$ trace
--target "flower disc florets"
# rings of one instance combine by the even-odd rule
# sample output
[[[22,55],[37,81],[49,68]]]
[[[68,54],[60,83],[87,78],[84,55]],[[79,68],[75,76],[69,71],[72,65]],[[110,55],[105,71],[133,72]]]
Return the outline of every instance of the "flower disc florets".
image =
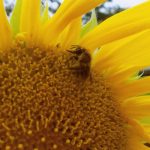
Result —
[[[100,75],[93,70],[86,77],[76,68],[71,70],[70,66],[73,66],[77,60],[74,55],[66,51],[61,51],[58,47],[57,49],[49,48],[45,50],[37,47],[29,47],[24,44],[24,42],[18,42],[10,50],[3,52],[0,56],[0,134],[0,149],[5,150],[16,150],[20,149],[29,150],[54,150],[52,149],[64,150],[124,150],[126,143],[126,133],[123,119],[118,108],[118,104],[108,83],[104,79],[102,75]]]

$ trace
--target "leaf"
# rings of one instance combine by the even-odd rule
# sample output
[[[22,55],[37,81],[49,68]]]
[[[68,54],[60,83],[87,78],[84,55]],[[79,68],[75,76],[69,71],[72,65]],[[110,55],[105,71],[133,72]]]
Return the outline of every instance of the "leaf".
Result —
[[[16,4],[14,8],[10,19],[10,23],[12,28],[13,33],[15,36],[18,32],[19,34],[20,28],[20,20],[21,12],[22,0],[17,0]]]
[[[81,37],[82,37],[87,33],[93,29],[93,28],[97,26],[98,22],[97,24],[97,19],[95,10],[95,8],[92,12],[91,18],[89,22],[83,26],[81,33]]]

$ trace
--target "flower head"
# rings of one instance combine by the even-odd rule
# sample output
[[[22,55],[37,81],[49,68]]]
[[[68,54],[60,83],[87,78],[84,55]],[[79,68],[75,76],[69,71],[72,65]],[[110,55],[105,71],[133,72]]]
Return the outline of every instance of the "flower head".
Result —
[[[47,7],[43,13],[40,12],[40,0],[17,0],[16,4],[9,23],[6,16],[2,0],[0,0],[0,67],[0,149],[5,150],[52,150],[54,149],[65,150],[144,150],[149,149],[150,142],[149,131],[150,127],[147,119],[150,114],[150,102],[149,95],[144,95],[150,92],[150,77],[140,78],[137,74],[138,71],[150,65],[149,45],[150,35],[149,24],[150,3],[149,1],[114,16],[105,21],[90,31],[93,26],[93,20],[87,24],[83,29],[81,26],[81,15],[103,2],[103,0],[85,0],[65,0],[53,17],[49,19]],[[85,35],[85,30],[88,31]]]

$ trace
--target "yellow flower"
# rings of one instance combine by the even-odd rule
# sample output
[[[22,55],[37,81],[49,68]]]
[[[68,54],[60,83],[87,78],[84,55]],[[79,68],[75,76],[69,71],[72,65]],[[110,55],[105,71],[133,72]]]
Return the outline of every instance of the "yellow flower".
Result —
[[[150,77],[145,77],[141,78],[137,76],[137,72],[150,65],[150,47],[149,43],[150,39],[150,1],[149,1],[111,17],[90,31],[95,21],[91,20],[82,30],[81,25],[81,15],[87,12],[104,1],[102,0],[71,0],[65,0],[53,17],[49,19],[47,6],[42,14],[40,11],[40,0],[17,0],[16,4],[9,23],[6,16],[2,0],[0,0],[0,101],[0,150],[51,150],[55,149],[62,150],[148,150],[150,146],[150,139],[149,135],[150,129],[149,119],[150,113],[150,96],[146,93],[150,93]]]

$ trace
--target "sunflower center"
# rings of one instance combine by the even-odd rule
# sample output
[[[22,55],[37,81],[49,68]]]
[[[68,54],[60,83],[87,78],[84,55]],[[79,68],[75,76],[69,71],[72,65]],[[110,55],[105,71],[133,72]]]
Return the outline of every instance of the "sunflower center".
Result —
[[[120,150],[124,149],[126,142],[126,134],[123,120],[116,101],[109,85],[101,75],[97,74],[94,70],[90,70],[90,58],[88,53],[82,51],[82,55],[78,55],[73,52],[59,50],[59,48],[54,50],[50,48],[46,50],[34,47],[27,47],[24,42],[17,43],[9,50],[0,54],[0,149],[5,150],[18,150],[22,149],[27,150],[54,150],[52,149],[64,150]]]

